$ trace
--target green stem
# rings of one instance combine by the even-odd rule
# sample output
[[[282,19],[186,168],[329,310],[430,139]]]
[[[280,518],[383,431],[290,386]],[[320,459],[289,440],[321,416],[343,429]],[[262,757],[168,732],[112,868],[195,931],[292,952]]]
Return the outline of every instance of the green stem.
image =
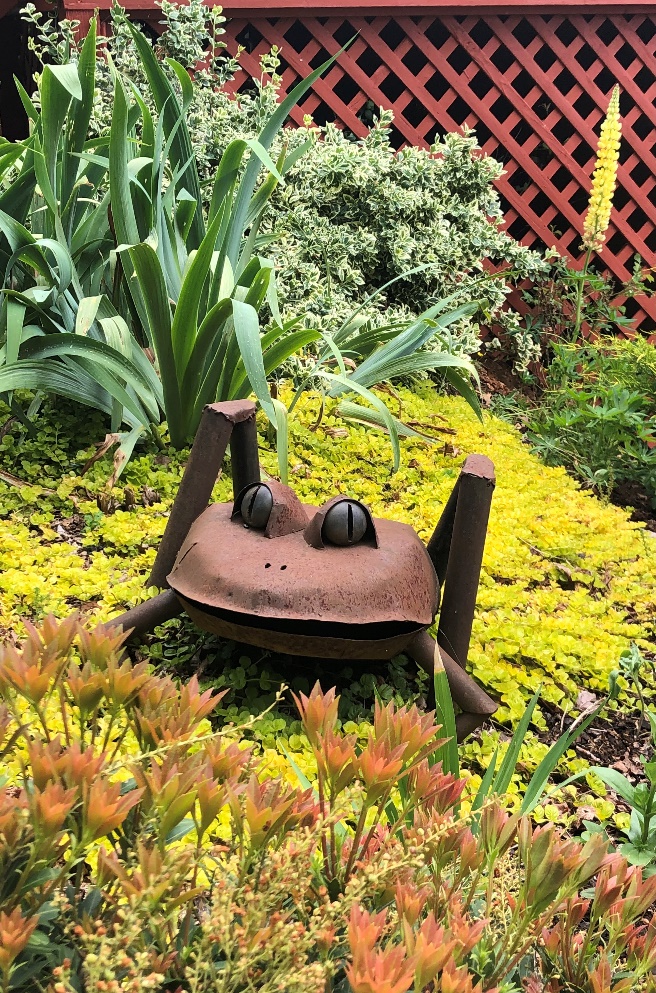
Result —
[[[582,321],[583,299],[583,290],[586,279],[589,264],[592,253],[592,249],[588,247],[583,266],[578,279],[576,302],[575,307],[574,324],[573,343],[576,343],[579,337]]]
[[[321,838],[321,844],[322,856],[324,863],[324,868],[327,878],[330,873],[330,863],[325,829],[325,825],[322,825]],[[324,794],[323,777],[320,769],[317,768],[319,803],[322,819],[325,814]],[[333,851],[333,865],[334,863],[335,855]]]
[[[164,450],[166,446],[163,441],[159,430],[159,426],[154,422],[150,422],[149,427],[151,435],[156,445],[160,450]]]
[[[353,865],[364,827],[369,806],[366,802],[364,802],[356,828],[351,849],[344,874],[344,883],[348,882]]]
[[[656,792],[656,784],[651,786],[643,813],[643,825],[641,835],[641,841],[643,845],[646,844],[649,833],[651,820],[653,816],[653,810],[654,796]]]

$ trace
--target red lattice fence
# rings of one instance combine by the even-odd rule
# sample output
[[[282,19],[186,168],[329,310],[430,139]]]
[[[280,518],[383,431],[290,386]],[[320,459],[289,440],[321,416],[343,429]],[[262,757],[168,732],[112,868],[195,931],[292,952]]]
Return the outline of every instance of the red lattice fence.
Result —
[[[656,6],[647,4],[568,4],[556,0],[549,6],[515,0],[496,7],[464,0],[461,6],[439,6],[429,0],[416,0],[412,7],[363,5],[347,7],[349,0],[329,0],[329,6],[311,7],[308,0],[278,0],[273,17],[268,0],[226,0],[227,40],[231,53],[244,46],[241,63],[245,71],[233,84],[234,90],[250,86],[250,76],[260,74],[259,58],[275,45],[282,50],[284,91],[333,54],[356,34],[357,39],[291,114],[298,124],[307,113],[320,125],[331,119],[361,137],[378,107],[392,108],[396,117],[393,138],[398,148],[406,142],[428,147],[437,136],[466,125],[475,128],[482,149],[504,163],[505,173],[498,182],[508,232],[531,247],[552,246],[575,261],[580,260],[580,242],[599,129],[614,82],[620,83],[623,134],[618,187],[612,221],[601,260],[620,281],[628,280],[636,252],[648,267],[656,265]],[[627,302],[627,311],[645,331],[656,331],[656,299]],[[109,0],[66,0],[67,15],[87,20],[94,7],[109,7]],[[156,24],[162,18],[150,0],[123,0],[134,16]]]
[[[259,74],[259,57],[276,44],[281,50],[285,91],[357,33],[357,39],[293,114],[298,123],[309,113],[318,124],[332,119],[362,137],[372,111],[381,106],[394,109],[396,146],[406,143],[429,146],[437,136],[465,125],[475,128],[482,149],[504,163],[505,173],[496,184],[503,198],[507,231],[529,246],[554,246],[562,253],[578,260],[583,217],[586,207],[599,127],[615,81],[622,87],[623,136],[619,183],[603,261],[619,280],[628,280],[636,252],[648,266],[656,265],[656,18],[642,14],[482,14],[434,16],[433,11],[413,16],[318,16],[308,10],[295,16],[267,18],[260,12],[247,18],[235,16],[227,25],[229,50],[245,46],[241,61],[247,74]],[[641,306],[630,300],[627,307],[647,331],[656,328],[656,302],[642,298]],[[235,88],[249,85],[242,76],[235,81]]]

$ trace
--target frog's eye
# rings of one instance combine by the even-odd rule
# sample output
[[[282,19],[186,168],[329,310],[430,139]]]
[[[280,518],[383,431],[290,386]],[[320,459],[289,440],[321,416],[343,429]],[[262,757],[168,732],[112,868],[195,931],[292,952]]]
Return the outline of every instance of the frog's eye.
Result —
[[[369,522],[365,510],[356,501],[342,500],[333,505],[328,511],[323,522],[322,535],[324,541],[337,546],[348,546],[358,543],[366,534]]]
[[[242,495],[240,510],[243,522],[247,527],[255,529],[262,530],[266,527],[273,507],[273,497],[269,488],[265,485],[257,483],[248,488]]]
[[[351,547],[357,545],[365,545],[374,548],[378,547],[375,523],[368,508],[356,499],[337,495],[320,507],[310,521],[304,531],[304,539],[310,546],[319,549],[329,546]]]

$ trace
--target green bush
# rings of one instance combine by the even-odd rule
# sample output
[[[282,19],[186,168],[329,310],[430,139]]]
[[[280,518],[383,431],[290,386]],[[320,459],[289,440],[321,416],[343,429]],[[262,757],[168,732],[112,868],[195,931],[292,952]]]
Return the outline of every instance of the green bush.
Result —
[[[582,346],[555,346],[555,355],[548,371],[547,390],[537,408],[529,414],[529,437],[535,449],[548,465],[564,465],[587,485],[610,497],[619,483],[631,484],[647,494],[652,506],[656,509],[656,348],[640,337],[633,340],[603,339],[596,343]]]

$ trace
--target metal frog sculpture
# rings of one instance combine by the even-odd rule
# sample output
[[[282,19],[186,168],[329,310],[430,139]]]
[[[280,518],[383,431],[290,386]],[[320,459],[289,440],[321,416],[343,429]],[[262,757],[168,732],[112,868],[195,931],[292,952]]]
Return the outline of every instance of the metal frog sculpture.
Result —
[[[237,641],[290,654],[320,658],[385,659],[404,651],[432,675],[441,658],[459,714],[456,723],[459,741],[495,711],[496,705],[465,671],[494,479],[494,466],[484,455],[468,457],[427,547],[409,525],[373,517],[364,503],[338,495],[320,507],[303,505],[292,489],[277,482],[261,482],[255,421],[255,405],[247,400],[212,404],[205,409],[148,583],[167,590],[109,622],[139,635],[184,610],[199,628]],[[229,442],[231,447],[234,502],[207,506]],[[443,588],[436,644],[427,631],[437,614]]]

